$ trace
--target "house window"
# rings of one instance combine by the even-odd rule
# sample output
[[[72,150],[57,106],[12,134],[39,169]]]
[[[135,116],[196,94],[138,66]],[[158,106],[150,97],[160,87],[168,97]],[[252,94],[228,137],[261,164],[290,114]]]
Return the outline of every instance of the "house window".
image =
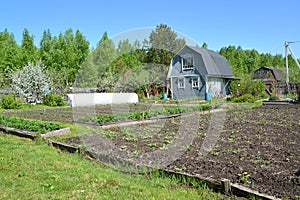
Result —
[[[182,68],[183,72],[185,70],[189,70],[193,69],[193,55],[183,55],[182,58]]]
[[[199,78],[197,77],[193,78],[192,79],[192,88],[199,88]]]
[[[178,81],[178,88],[185,88],[185,83],[184,78],[179,78]]]

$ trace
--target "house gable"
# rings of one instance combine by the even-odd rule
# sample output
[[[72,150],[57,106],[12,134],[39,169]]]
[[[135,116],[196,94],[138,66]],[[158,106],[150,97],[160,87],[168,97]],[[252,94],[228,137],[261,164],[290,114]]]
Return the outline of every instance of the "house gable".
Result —
[[[186,46],[183,48],[179,52],[173,59],[169,70],[168,77],[175,77],[183,75],[193,74],[197,74],[206,75],[214,77],[225,77],[232,78],[234,77],[229,65],[227,59],[219,54],[213,51],[202,48],[190,46]],[[183,70],[182,63],[182,59],[190,55],[194,56],[193,57],[193,65],[194,65],[193,69],[187,70]]]
[[[205,69],[203,61],[200,55],[198,53],[191,49],[186,47],[182,48],[179,52],[172,60],[168,75],[168,77],[172,77],[185,76],[199,74],[207,74],[206,67]],[[183,59],[187,58],[185,57],[192,57],[193,65],[193,67],[188,68],[184,69],[183,64]]]
[[[253,79],[260,79],[264,81],[268,81],[281,82],[285,80],[284,75],[282,71],[276,68],[272,67],[270,67],[262,66],[254,72]]]

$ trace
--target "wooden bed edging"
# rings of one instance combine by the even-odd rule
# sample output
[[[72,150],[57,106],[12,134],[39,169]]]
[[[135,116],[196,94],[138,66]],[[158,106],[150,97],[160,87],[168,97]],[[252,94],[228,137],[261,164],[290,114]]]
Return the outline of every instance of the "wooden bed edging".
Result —
[[[97,127],[98,126],[104,129],[108,129],[112,127],[122,127],[132,125],[147,123],[152,123],[162,119],[169,119],[174,117],[187,116],[191,115],[192,114],[188,112],[186,113],[182,113],[178,114],[168,115],[164,116],[156,117],[145,119],[134,121],[129,121],[112,123],[100,125],[93,125]],[[201,111],[197,111],[195,112],[199,114],[204,115],[205,114],[219,112],[225,110],[222,108],[218,108],[216,109],[207,110]],[[192,113],[193,116],[195,113]],[[84,124],[83,122],[82,124]]]
[[[243,186],[241,185],[239,185],[235,183],[230,183],[231,189],[231,191],[238,195],[243,196],[249,196],[249,194],[254,195],[264,200],[280,200],[280,198],[277,198],[266,194],[260,193],[259,192]]]
[[[180,178],[183,178],[183,176],[185,180],[190,179],[192,179],[201,182],[205,183],[207,187],[213,190],[213,191],[220,192],[224,193],[221,183],[213,179],[209,178],[202,177],[201,175],[197,175],[193,176],[186,173],[173,171],[173,170],[162,169],[158,170],[168,175],[174,175]]]
[[[140,169],[144,170],[145,173],[157,170],[162,173],[169,175],[174,175],[179,178],[183,178],[183,176],[185,180],[191,179],[195,179],[197,181],[203,182],[211,189],[217,192],[220,192],[227,195],[234,195],[248,198],[252,195],[264,200],[279,200],[281,199],[265,194],[259,192],[243,186],[239,185],[235,183],[230,183],[229,179],[223,179],[220,181],[215,180],[211,178],[207,178],[200,175],[191,175],[186,173],[178,172],[170,170],[162,169],[156,169],[150,166],[139,166],[122,159],[112,158],[108,155],[99,154],[89,151],[83,152],[92,158],[109,165],[119,166],[123,166],[123,168]],[[127,169],[118,168],[122,171],[128,173],[132,172]]]
[[[26,131],[13,128],[7,127],[0,127],[0,131],[2,131],[8,134],[10,134],[25,138],[28,138],[33,140],[38,137],[37,136],[34,132],[32,132]]]
[[[71,133],[71,131],[69,127],[65,128],[60,129],[45,133],[46,134],[41,134],[41,137],[45,139],[52,136],[59,136]]]
[[[49,139],[48,140],[48,144],[52,146],[60,149],[61,150],[66,151],[70,153],[76,153],[76,152],[80,153],[81,151],[82,150],[78,147],[76,147],[66,144],[62,143]]]
[[[28,138],[33,140],[40,136],[35,132],[34,132],[23,130],[18,129],[9,127],[1,127],[0,125],[0,131],[2,131],[8,134],[10,134],[25,138]],[[43,139],[46,139],[47,137],[54,136],[58,136],[67,134],[71,132],[69,127],[65,128],[60,129],[45,133],[40,135]]]
[[[197,180],[205,182],[208,187],[217,192],[221,192],[227,195],[231,195],[230,194],[242,197],[250,198],[248,197],[252,195],[259,198],[265,200],[282,200],[279,198],[277,198],[273,196],[262,193],[259,193],[259,192],[246,187],[238,184],[236,183],[231,183],[230,180],[226,179],[222,179],[221,181],[217,181],[213,179],[209,178],[202,177],[201,175],[191,175],[186,173],[178,172],[170,170],[162,170],[170,174],[180,175],[185,177],[194,178]]]
[[[211,189],[217,192],[220,192],[226,195],[234,195],[247,198],[252,195],[253,196],[258,197],[264,200],[279,200],[281,199],[265,194],[259,192],[243,186],[235,183],[231,183],[228,179],[223,179],[219,181],[209,178],[204,177],[198,174],[196,175],[191,175],[186,173],[163,169],[158,169],[159,172],[169,175],[174,175],[180,178],[184,178],[186,180],[193,179],[197,181],[203,182]],[[135,168],[145,169],[145,173],[146,173],[152,170],[157,170],[150,166],[138,166],[125,160],[121,159],[112,158],[107,155],[100,155],[91,151],[83,150],[79,147],[75,147],[73,146],[48,139],[48,144],[61,150],[66,151],[70,153],[82,153],[87,155],[92,158],[109,165],[116,165],[128,167]],[[128,170],[123,170],[120,168],[119,170],[128,172]]]

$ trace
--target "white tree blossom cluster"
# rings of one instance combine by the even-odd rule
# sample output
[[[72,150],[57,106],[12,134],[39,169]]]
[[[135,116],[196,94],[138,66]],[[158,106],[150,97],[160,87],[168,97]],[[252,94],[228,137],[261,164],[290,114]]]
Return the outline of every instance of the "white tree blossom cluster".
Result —
[[[21,69],[12,74],[12,83],[11,85],[13,90],[19,95],[25,98],[27,102],[40,102],[45,94],[46,87],[48,87],[49,83],[50,82],[49,77],[44,65],[43,65],[41,61],[39,61],[39,62],[35,64],[30,62],[25,66]]]

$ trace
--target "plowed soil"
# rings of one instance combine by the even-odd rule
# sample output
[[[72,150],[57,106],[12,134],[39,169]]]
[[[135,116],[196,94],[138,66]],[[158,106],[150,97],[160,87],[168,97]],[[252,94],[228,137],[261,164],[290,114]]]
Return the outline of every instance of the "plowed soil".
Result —
[[[191,113],[176,117],[160,120],[154,123],[122,127],[114,127],[96,134],[82,136],[64,140],[70,144],[85,144],[88,149],[95,152],[107,153],[108,156],[131,160],[139,164],[152,165],[167,169],[186,173],[192,175],[199,175],[217,180],[225,178],[266,194],[285,199],[299,199],[300,191],[300,105],[266,105],[250,109],[242,109],[226,110],[209,114]]]

